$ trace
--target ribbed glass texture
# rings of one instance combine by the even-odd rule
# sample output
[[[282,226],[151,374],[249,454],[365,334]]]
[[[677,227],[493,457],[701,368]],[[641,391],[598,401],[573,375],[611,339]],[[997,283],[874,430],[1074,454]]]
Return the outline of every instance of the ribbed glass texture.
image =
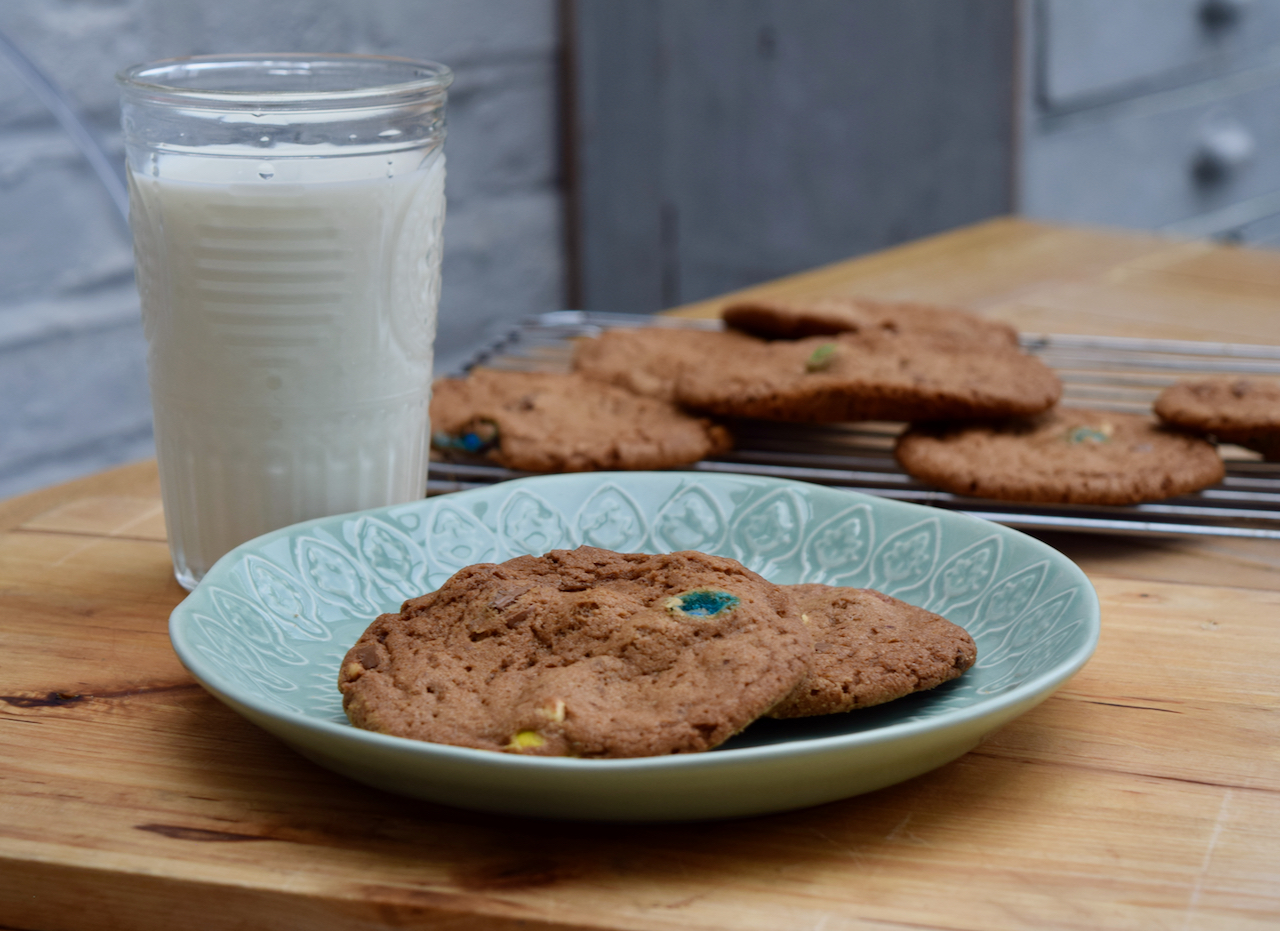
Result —
[[[199,57],[138,66],[120,74],[137,274],[148,346],[148,365],[168,534],[178,581],[191,589],[221,555],[254,536],[297,521],[421,498],[426,483],[429,397],[444,215],[444,104],[450,73],[441,65],[390,58],[279,56]]]

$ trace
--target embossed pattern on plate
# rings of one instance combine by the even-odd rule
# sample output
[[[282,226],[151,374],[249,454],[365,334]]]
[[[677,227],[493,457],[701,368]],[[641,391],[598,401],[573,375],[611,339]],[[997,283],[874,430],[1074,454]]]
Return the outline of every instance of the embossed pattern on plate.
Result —
[[[660,472],[546,476],[519,480],[404,505],[303,523],[251,541],[221,560],[171,618],[171,636],[182,661],[215,695],[324,765],[380,787],[470,807],[570,817],[651,819],[730,816],[815,804],[907,778],[962,754],[987,731],[1041,700],[1088,659],[1099,631],[1096,596],[1077,566],[1040,542],[990,522],[831,488],[753,476]],[[357,730],[347,723],[336,686],[337,669],[346,650],[375,616],[435,587],[464,565],[585,544],[629,551],[702,550],[734,557],[777,583],[811,582],[872,587],[943,614],[968,629],[978,643],[979,663],[961,679],[928,693],[865,712],[788,722],[760,722],[717,751],[702,755],[619,761],[533,759],[415,742]],[[463,784],[481,775],[505,790],[489,799]],[[811,776],[832,771],[808,792],[791,785],[801,764]],[[615,796],[636,773],[650,774],[630,798]],[[738,801],[724,790],[738,779],[743,791]],[[707,783],[695,771],[713,769],[717,780]],[[896,744],[909,759],[895,762]]]

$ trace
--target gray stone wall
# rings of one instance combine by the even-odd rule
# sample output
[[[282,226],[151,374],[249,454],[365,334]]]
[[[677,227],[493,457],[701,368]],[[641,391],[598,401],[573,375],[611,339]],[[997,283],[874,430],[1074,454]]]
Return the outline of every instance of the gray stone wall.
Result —
[[[448,204],[438,359],[444,369],[456,364],[474,344],[522,316],[564,305],[563,208],[557,147],[558,26],[555,0],[220,0],[213,4],[170,0],[5,0],[0,5],[0,31],[65,89],[104,140],[115,162],[122,163],[114,73],[135,62],[192,54],[267,51],[362,52],[402,55],[443,61],[457,72],[449,103]],[[104,189],[47,109],[6,62],[0,59],[0,498],[152,453],[144,351],[133,282],[130,238]]]

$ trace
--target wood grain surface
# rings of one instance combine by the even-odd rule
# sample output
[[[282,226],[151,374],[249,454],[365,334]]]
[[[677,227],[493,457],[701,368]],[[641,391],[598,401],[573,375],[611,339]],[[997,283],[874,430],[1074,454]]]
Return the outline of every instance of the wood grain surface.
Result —
[[[635,826],[577,824],[470,813],[372,791],[309,763],[205,693],[182,668],[167,641],[167,615],[185,594],[172,578],[153,463],[140,463],[0,504],[0,928],[27,931],[353,931],[357,929],[869,929],[1271,929],[1280,917],[1280,544],[1255,542],[1145,541],[1062,534],[1046,538],[1084,566],[1102,598],[1103,633],[1096,656],[1054,696],[948,766],[889,789],[804,811],[714,824]],[[768,286],[778,294],[858,293],[950,299],[1014,321],[1044,320],[1057,330],[1169,334],[1152,308],[1116,296],[1130,289],[1173,292],[1168,327],[1197,328],[1208,339],[1254,319],[1253,338],[1280,343],[1280,289],[1264,314],[1268,282],[1280,287],[1280,256],[1001,220]],[[1194,313],[1188,294],[1214,295]],[[1077,316],[1068,294],[1086,295]],[[1096,317],[1100,306],[1131,309]]]

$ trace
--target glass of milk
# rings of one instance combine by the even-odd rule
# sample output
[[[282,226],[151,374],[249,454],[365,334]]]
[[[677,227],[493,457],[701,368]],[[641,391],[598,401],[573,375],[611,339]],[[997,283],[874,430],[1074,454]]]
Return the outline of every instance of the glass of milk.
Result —
[[[306,519],[418,499],[425,493],[429,436],[428,412],[445,206],[444,111],[451,71],[438,64],[390,57],[281,54],[195,57],[138,65],[120,73],[131,210],[165,518],[177,580],[191,590],[221,555],[259,534]]]

